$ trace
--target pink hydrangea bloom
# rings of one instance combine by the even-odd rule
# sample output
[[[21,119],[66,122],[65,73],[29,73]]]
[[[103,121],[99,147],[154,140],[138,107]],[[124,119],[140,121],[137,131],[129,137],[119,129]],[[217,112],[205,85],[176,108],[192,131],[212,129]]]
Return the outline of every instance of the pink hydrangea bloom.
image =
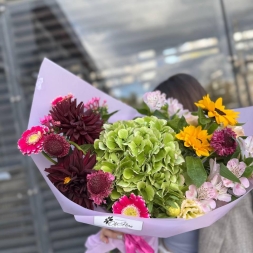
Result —
[[[228,189],[228,188],[224,186],[220,175],[220,165],[216,163],[216,160],[210,159],[209,163],[210,165],[210,173],[208,179],[209,183],[210,181],[214,187],[216,191],[217,195],[216,199],[221,200],[219,201],[230,202],[231,200],[231,195],[227,193]]]
[[[240,196],[245,194],[246,192],[246,188],[250,187],[249,186],[249,180],[245,177],[241,177],[245,170],[246,166],[247,165],[243,162],[239,162],[239,160],[235,158],[233,158],[227,163],[227,167],[240,181],[240,183],[231,181],[231,180],[221,177],[224,185],[226,187],[231,187],[233,190],[233,192],[236,196]]]
[[[105,201],[104,199],[108,197],[111,193],[112,189],[112,185],[115,178],[112,174],[108,172],[104,172],[100,170],[96,172],[88,175],[87,176],[87,188],[90,195],[90,199],[92,199],[93,200],[95,204],[99,205],[103,203],[105,203]]]
[[[176,114],[180,117],[185,116],[191,115],[189,111],[184,109],[182,104],[176,99],[172,98],[168,98],[167,100],[168,108],[168,113],[170,117]]]
[[[140,217],[145,218],[149,218],[150,216],[148,209],[146,206],[144,199],[140,196],[137,196],[131,192],[130,197],[125,196],[125,195],[120,198],[119,200],[114,203],[112,207],[113,213],[117,214],[121,214],[129,216]]]
[[[149,92],[145,93],[143,97],[143,101],[145,102],[152,112],[156,110],[159,110],[165,105],[166,101],[166,96],[163,92],[162,95],[160,91],[155,91],[153,92]]]
[[[246,139],[238,138],[239,146],[240,144],[241,153],[243,158],[253,157],[253,136],[248,136]]]
[[[198,188],[194,185],[190,185],[188,191],[186,191],[186,198],[198,201],[200,205],[205,213],[210,211],[216,207],[216,203],[214,199],[218,198],[217,197],[217,193],[213,185],[209,182],[205,182]]]
[[[49,129],[47,127],[41,126],[35,126],[30,129],[26,130],[18,141],[18,147],[19,149],[22,153],[24,155],[38,154],[39,153],[43,150],[44,136],[44,135],[48,133]]]

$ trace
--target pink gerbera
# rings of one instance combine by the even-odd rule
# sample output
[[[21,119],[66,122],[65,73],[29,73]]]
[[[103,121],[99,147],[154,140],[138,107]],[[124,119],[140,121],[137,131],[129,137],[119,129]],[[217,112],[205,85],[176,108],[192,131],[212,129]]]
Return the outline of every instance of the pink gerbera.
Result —
[[[66,156],[69,152],[70,146],[69,142],[63,136],[55,134],[52,134],[45,136],[43,145],[44,151],[52,157],[62,157]]]
[[[230,128],[223,128],[225,129],[217,130],[215,131],[212,136],[210,144],[218,155],[221,156],[226,156],[230,155],[234,153],[236,149],[236,133]]]
[[[87,175],[87,188],[90,195],[90,199],[92,199],[93,200],[95,204],[100,205],[101,203],[105,203],[105,201],[104,199],[108,197],[110,194],[112,190],[112,184],[115,178],[111,173],[100,171]]]
[[[130,197],[125,196],[125,195],[121,197],[118,201],[114,203],[112,207],[113,211],[113,213],[117,214],[121,214],[129,216],[140,217],[145,218],[149,218],[150,216],[148,209],[144,200],[141,196],[137,196],[131,192]]]
[[[42,151],[43,147],[44,140],[45,136],[44,135],[48,132],[48,128],[43,126],[35,126],[30,129],[26,130],[18,141],[18,147],[24,156],[25,155],[37,154]]]

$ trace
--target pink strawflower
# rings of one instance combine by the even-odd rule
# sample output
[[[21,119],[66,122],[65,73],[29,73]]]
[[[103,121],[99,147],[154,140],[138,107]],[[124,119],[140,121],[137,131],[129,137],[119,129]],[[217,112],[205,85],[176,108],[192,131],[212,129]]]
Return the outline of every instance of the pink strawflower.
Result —
[[[71,94],[66,95],[68,96],[60,96],[54,99],[51,103],[52,106],[54,106],[59,103],[67,99],[72,98],[73,98],[73,95]]]
[[[44,135],[49,131],[47,127],[41,126],[35,126],[30,129],[26,130],[18,141],[18,147],[24,156],[25,155],[37,154],[42,151],[43,147],[43,144],[45,136]]]
[[[191,115],[189,111],[190,110],[184,110],[183,105],[176,99],[172,98],[168,98],[167,100],[168,108],[168,113],[170,117],[176,114],[180,117],[184,116]]]
[[[43,117],[45,118],[41,118],[40,121],[41,124],[46,126],[49,127],[52,120],[52,118],[50,114],[45,116]]]
[[[63,136],[55,134],[50,134],[46,136],[45,135],[43,146],[44,150],[49,156],[54,157],[63,157],[67,155],[69,153],[70,145],[69,143]]]
[[[93,200],[95,204],[99,205],[102,203],[106,203],[106,201],[104,199],[108,197],[111,193],[112,189],[112,185],[115,178],[111,173],[100,171],[102,170],[97,171],[97,172],[87,175],[87,188],[90,195],[90,199]]]
[[[142,197],[143,196],[137,196],[131,192],[130,197],[128,197],[125,195],[121,197],[118,201],[114,203],[112,207],[113,213],[117,214],[121,214],[129,216],[140,217],[145,218],[149,218],[150,216],[148,209],[146,206],[145,201]]]
[[[143,97],[143,101],[145,102],[152,112],[156,110],[159,110],[165,105],[166,101],[166,96],[163,92],[162,95],[160,91],[155,91],[153,92],[149,92],[145,93]]]
[[[236,143],[236,133],[230,128],[223,128],[225,129],[217,130],[215,131],[212,136],[210,144],[215,151],[219,156],[227,156],[232,154],[235,152],[237,144]]]
[[[244,172],[246,168],[246,164],[243,162],[239,162],[239,160],[235,158],[233,158],[227,163],[227,167],[240,181],[240,183],[232,181],[223,177],[221,177],[224,185],[226,187],[230,187],[233,189],[233,193],[237,196],[240,196],[245,194],[246,192],[246,188],[250,187],[249,186],[249,180],[245,177],[241,177]]]
[[[221,200],[219,201],[230,202],[231,200],[231,195],[227,193],[228,189],[228,188],[224,186],[220,175],[220,165],[216,163],[216,160],[210,159],[209,163],[210,165],[210,173],[208,177],[208,181],[211,182],[214,187],[216,191],[217,195],[216,199]]]
[[[198,188],[194,185],[190,185],[188,191],[186,191],[186,198],[189,199],[198,201],[198,202],[202,208],[205,213],[210,211],[216,207],[216,203],[214,199],[218,198],[217,197],[217,193],[213,185],[209,182],[205,182]]]

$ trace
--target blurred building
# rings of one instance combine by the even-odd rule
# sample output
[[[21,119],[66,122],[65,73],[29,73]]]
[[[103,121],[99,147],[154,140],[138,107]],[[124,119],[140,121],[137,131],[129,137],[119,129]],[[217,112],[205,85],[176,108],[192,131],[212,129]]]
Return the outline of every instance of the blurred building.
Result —
[[[97,228],[77,223],[71,215],[63,213],[51,192],[31,160],[20,155],[16,145],[17,139],[26,128],[36,79],[39,67],[44,57],[48,58],[99,88],[132,105],[139,101],[143,93],[152,89],[163,80],[174,74],[181,72],[194,75],[214,98],[222,96],[226,105],[231,108],[252,105],[253,93],[253,0],[148,0],[144,1],[134,0],[123,1],[113,0],[0,0],[0,177],[0,253],[80,253],[84,251],[83,243],[89,234],[95,232]]]

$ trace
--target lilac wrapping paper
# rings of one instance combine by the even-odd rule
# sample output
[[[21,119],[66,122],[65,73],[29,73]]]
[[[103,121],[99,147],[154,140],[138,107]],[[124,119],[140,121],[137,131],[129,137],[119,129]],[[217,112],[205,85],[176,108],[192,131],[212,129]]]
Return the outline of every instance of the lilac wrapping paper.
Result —
[[[47,59],[44,59],[37,80],[29,121],[29,128],[35,125],[40,125],[40,118],[48,114],[52,100],[59,96],[71,93],[80,101],[86,102],[93,97],[100,97],[102,101],[106,99],[110,111],[118,110],[120,111],[111,117],[111,122],[119,120],[127,120],[139,115],[136,110],[109,96],[93,87],[89,84]],[[127,228],[110,228],[129,234],[160,237],[164,238],[183,233],[189,231],[209,226],[222,217],[236,205],[242,197],[231,203],[216,209],[211,212],[192,220],[176,219],[152,219],[125,217],[129,219],[143,222],[141,230],[134,230]],[[104,218],[112,215],[105,213],[103,210],[98,209],[94,211],[81,207],[68,199],[57,190],[47,177],[44,169],[50,166],[50,162],[45,159],[40,153],[39,155],[32,155],[32,158],[60,204],[64,212],[74,215],[76,220],[83,223],[94,225],[94,216],[104,216]],[[244,127],[246,135],[253,135],[253,117],[249,117],[253,112],[253,107],[238,109],[236,110],[241,112],[239,122],[246,122]],[[247,193],[253,188],[252,181]],[[113,215],[115,217],[124,217],[120,215]]]

